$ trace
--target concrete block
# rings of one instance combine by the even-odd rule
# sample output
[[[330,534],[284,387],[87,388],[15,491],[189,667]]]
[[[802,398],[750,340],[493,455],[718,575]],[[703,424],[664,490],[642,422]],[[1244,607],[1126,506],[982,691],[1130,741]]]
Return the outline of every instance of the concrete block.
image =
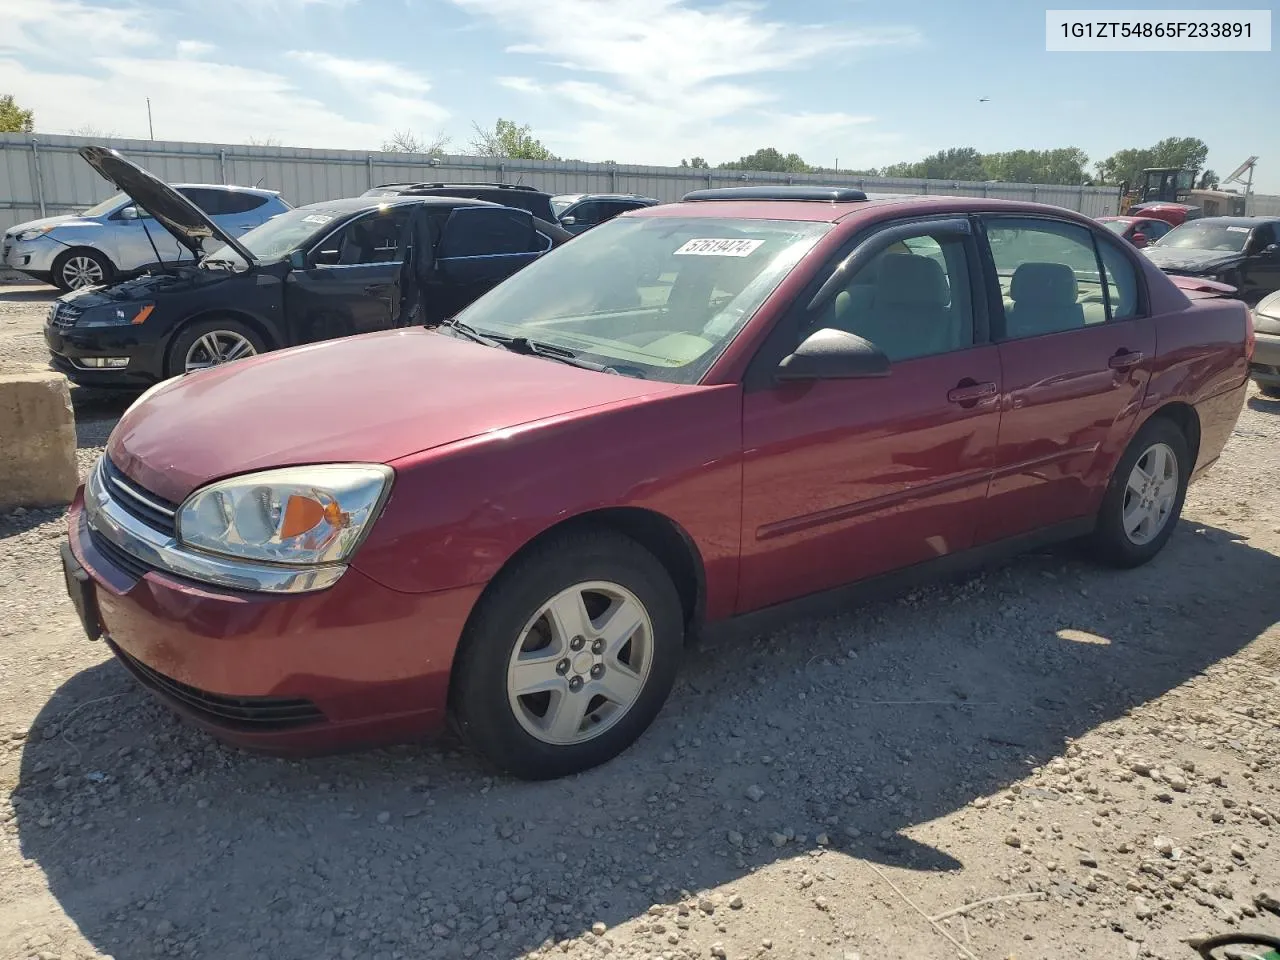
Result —
[[[73,499],[78,483],[76,458],[77,440],[68,384],[65,376],[50,371],[0,375],[0,511],[20,507],[64,505]]]

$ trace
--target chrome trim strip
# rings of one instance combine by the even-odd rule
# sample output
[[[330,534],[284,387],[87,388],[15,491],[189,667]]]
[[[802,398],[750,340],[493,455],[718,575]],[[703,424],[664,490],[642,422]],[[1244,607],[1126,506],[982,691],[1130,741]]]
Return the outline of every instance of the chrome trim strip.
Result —
[[[268,593],[305,593],[326,589],[338,581],[347,569],[345,564],[293,569],[280,565],[271,565],[218,557],[185,548],[173,537],[164,534],[134,518],[111,498],[100,459],[86,481],[84,497],[86,519],[91,529],[134,558],[156,569],[193,580],[239,590]]]
[[[111,476],[105,477],[110,486],[130,499],[146,507],[171,518],[176,516],[176,511],[153,500],[141,492]]]

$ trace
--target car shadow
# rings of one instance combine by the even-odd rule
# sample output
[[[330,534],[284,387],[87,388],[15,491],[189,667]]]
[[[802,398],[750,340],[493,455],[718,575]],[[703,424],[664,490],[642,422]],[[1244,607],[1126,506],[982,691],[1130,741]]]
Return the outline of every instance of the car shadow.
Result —
[[[1269,413],[1280,413],[1280,398],[1269,398],[1259,393],[1249,397],[1247,404],[1250,409],[1260,412]]]
[[[0,302],[26,303],[31,302],[51,302],[61,294],[57,288],[51,286],[22,284],[8,285],[0,281]]]
[[[909,831],[1017,782],[1092,729],[1172,689],[1246,646],[1278,619],[1280,559],[1223,530],[1185,521],[1158,561],[1132,572],[1103,571],[1060,549],[822,619],[795,620],[765,636],[713,639],[692,648],[673,696],[653,727],[630,751],[603,767],[560,781],[527,784],[499,777],[451,740],[296,762],[230,750],[176,720],[111,660],[73,676],[48,700],[25,743],[14,804],[22,854],[37,863],[66,914],[101,953],[132,957],[154,948],[210,956],[269,956],[278,960],[334,955],[350,944],[359,956],[515,958],[545,941],[586,935],[597,920],[613,927],[685,892],[724,886],[776,860],[825,845],[857,858],[922,871],[952,871],[966,866],[951,852],[910,839]],[[1174,597],[1163,594],[1171,577],[1189,586]]]

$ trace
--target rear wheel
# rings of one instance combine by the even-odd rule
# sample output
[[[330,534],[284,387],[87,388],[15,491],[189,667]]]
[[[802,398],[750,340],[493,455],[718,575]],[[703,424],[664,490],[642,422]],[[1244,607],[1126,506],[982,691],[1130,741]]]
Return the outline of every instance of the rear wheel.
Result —
[[[1135,567],[1149,561],[1164,547],[1179,519],[1192,466],[1186,437],[1173,422],[1163,417],[1154,417],[1140,429],[1119,461],[1104,496],[1091,544],[1094,555],[1102,562],[1121,568]]]
[[[267,347],[258,333],[242,322],[228,318],[203,321],[190,325],[179,332],[169,347],[166,368],[170,376],[197,371],[265,352]]]
[[[103,255],[86,247],[70,250],[58,257],[53,266],[51,279],[58,288],[67,291],[103,284],[110,281],[115,273],[110,261]]]
[[[1259,384],[1258,387],[1263,396],[1274,399],[1280,399],[1280,387],[1276,386],[1268,386]]]
[[[672,580],[656,557],[630,539],[604,531],[559,536],[534,549],[495,581],[480,604],[460,645],[451,695],[454,717],[463,738],[500,768],[524,779],[548,779],[582,771],[611,759],[637,739],[657,715],[672,686],[683,650],[684,612]]]

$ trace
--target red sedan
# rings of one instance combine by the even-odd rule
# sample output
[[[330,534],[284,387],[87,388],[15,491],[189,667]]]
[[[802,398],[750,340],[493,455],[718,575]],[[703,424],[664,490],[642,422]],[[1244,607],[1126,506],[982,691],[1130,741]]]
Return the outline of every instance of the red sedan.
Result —
[[[1143,248],[1159,239],[1173,228],[1162,220],[1128,216],[1107,216],[1098,218],[1099,223],[1139,248]]]
[[[103,638],[140,681],[188,717],[235,743],[297,754],[417,737],[437,730],[451,712],[464,736],[501,768],[534,779],[582,770],[622,752],[653,720],[671,689],[687,636],[697,630],[885,576],[946,570],[1064,538],[1086,537],[1100,561],[1126,568],[1151,560],[1173,533],[1188,483],[1217,459],[1246,395],[1250,330],[1246,307],[1194,282],[1189,294],[1097,222],[1059,208],[972,198],[880,198],[840,188],[730,188],[621,216],[547,255],[435,329],[402,329],[267,354],[157,385],[125,414],[70,514],[66,581],[90,635]],[[425,274],[472,267],[422,252]]]

